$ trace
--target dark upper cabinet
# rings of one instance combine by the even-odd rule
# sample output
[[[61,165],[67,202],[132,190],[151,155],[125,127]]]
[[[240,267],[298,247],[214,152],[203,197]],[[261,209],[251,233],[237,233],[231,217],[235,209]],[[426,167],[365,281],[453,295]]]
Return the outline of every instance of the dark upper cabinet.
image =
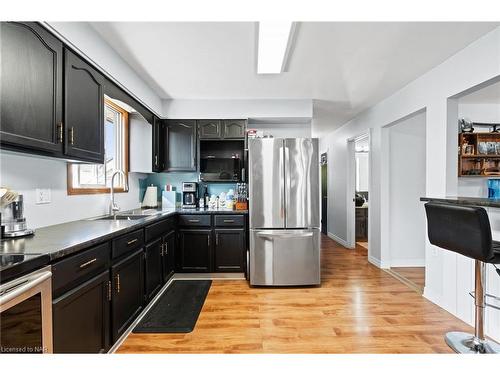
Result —
[[[168,172],[183,171],[197,171],[197,165],[196,161],[197,155],[197,135],[196,120],[167,120],[165,128],[165,135],[164,135],[166,154],[165,166],[164,171]]]
[[[165,155],[168,151],[166,142],[164,142],[164,122],[156,117],[155,116],[153,124],[153,147],[152,158],[153,156],[152,165],[152,172],[162,172],[165,168]]]
[[[223,135],[222,124],[220,120],[198,120],[197,123],[198,123],[199,135],[200,139],[220,139]]]
[[[121,336],[136,317],[143,307],[144,301],[143,253],[142,248],[111,267],[112,294],[112,338],[114,342]]]
[[[83,60],[69,50],[65,49],[65,119],[65,154],[69,157],[84,161],[99,163],[104,163],[104,77]]]
[[[245,137],[246,124],[246,120],[223,120],[223,139],[244,139]]]
[[[215,229],[214,269],[217,272],[243,272],[246,254],[245,237],[245,229]]]
[[[174,270],[174,265],[176,241],[176,233],[174,229],[170,233],[163,237],[163,244],[164,244],[162,261],[163,273],[163,282],[167,282],[173,274]]]
[[[180,272],[209,272],[211,269],[211,256],[212,240],[211,235],[212,231],[209,229],[181,229],[179,232],[179,236],[178,249],[176,249],[176,258],[178,262],[177,266]]]
[[[63,60],[63,44],[37,23],[2,22],[0,25],[1,63],[0,85],[1,89],[0,100],[1,104],[0,137],[2,147],[19,148],[26,151],[38,152],[50,155],[61,155],[63,150],[62,136]]]
[[[158,239],[146,245],[145,250],[145,300],[150,301],[158,292],[163,284],[163,265],[162,267],[163,249],[164,245],[161,237]]]
[[[55,353],[96,353],[107,352],[110,346],[110,297],[111,287],[109,279],[109,272],[108,270],[75,288],[53,301],[53,344]]]

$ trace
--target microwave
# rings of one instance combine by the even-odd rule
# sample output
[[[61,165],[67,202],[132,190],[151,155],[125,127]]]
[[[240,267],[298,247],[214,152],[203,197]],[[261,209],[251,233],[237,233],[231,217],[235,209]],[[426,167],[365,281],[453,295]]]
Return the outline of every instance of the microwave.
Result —
[[[207,182],[239,182],[241,178],[242,163],[240,158],[229,158],[208,156],[200,158],[200,180]]]

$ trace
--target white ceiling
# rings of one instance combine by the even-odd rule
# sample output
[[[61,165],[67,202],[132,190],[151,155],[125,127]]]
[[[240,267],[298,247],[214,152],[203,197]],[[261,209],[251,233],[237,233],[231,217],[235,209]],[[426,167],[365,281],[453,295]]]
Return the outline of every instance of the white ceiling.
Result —
[[[443,23],[405,23],[371,22],[367,23],[305,22],[298,25],[295,44],[288,66],[288,71],[279,75],[256,75],[256,24],[246,22],[189,22],[185,23],[171,22],[92,22],[92,26],[162,98],[203,99],[261,99],[265,98],[296,99],[314,99],[315,132],[330,130],[341,125],[362,111],[388,96],[494,28],[500,23],[453,22]]]

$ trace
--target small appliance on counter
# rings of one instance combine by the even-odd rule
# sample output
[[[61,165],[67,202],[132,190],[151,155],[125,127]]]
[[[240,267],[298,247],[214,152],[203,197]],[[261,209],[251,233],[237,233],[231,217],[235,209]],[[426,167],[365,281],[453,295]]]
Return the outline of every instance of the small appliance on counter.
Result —
[[[493,199],[500,199],[500,179],[488,179],[487,183],[488,185],[488,198]]]
[[[3,227],[3,238],[9,238],[26,236],[34,234],[34,230],[27,228],[26,219],[23,214],[23,195],[16,193],[16,197],[9,200],[9,203],[5,204],[4,205],[5,201],[2,196],[1,219],[1,224]]]
[[[153,185],[151,185],[147,187],[143,200],[142,205],[142,207],[147,208],[156,208],[158,205],[157,187]]]
[[[198,183],[196,182],[183,182],[182,187],[182,208],[189,208],[187,209],[197,208],[198,198]]]

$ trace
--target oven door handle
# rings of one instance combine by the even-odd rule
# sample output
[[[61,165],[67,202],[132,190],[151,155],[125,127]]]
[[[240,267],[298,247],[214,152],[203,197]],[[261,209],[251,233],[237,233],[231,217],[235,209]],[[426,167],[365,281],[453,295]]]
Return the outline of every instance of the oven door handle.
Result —
[[[33,277],[35,275],[31,275],[31,277],[22,278],[6,284],[1,286],[0,293],[0,305],[4,305],[26,292],[47,280],[52,277],[52,271],[45,271]]]

